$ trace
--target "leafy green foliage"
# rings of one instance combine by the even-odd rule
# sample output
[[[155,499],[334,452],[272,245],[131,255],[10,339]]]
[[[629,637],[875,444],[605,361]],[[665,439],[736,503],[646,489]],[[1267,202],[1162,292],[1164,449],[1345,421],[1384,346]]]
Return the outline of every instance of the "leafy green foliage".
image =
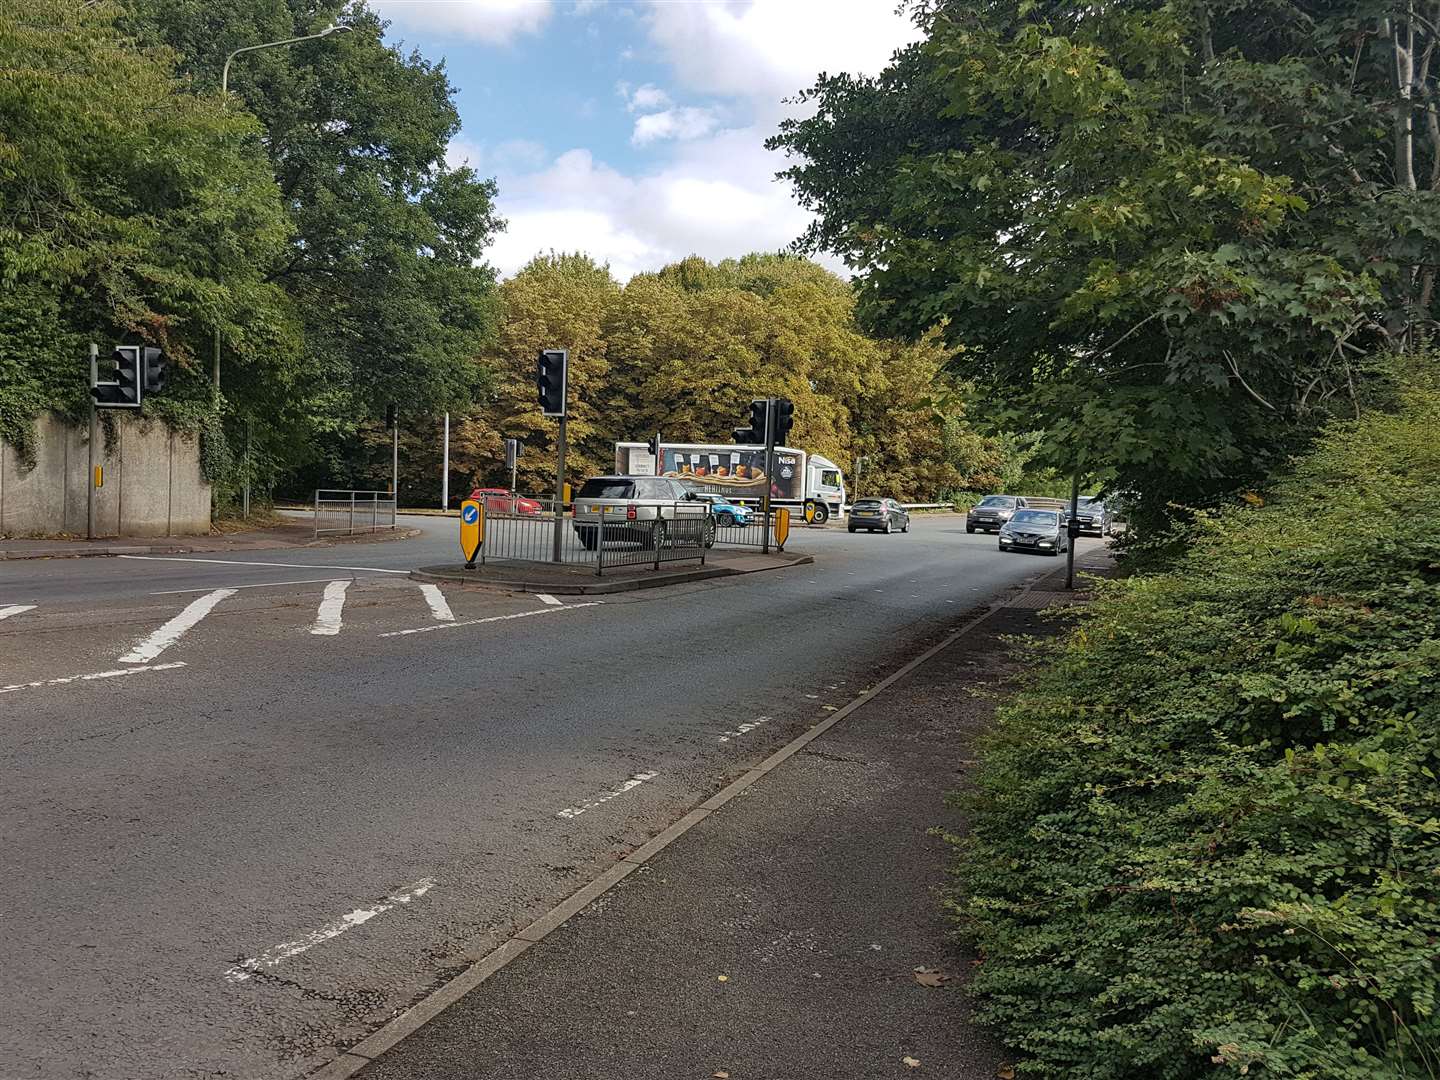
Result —
[[[1406,346],[1435,313],[1434,276],[1440,252],[1440,126],[1435,121],[1434,18],[1379,1],[1318,6],[1276,0],[1080,5],[1018,0],[977,4],[936,0],[916,5],[929,34],[875,79],[829,76],[808,93],[814,115],[787,122],[771,144],[797,159],[787,174],[818,218],[803,242],[839,253],[857,270],[862,321],[886,336],[914,337],[942,324],[948,342],[969,346],[954,363],[995,401],[985,414],[1002,428],[1042,429],[1041,461],[1068,471],[1077,466],[1142,495],[1151,521],[1173,500],[1199,505],[1263,478],[1335,411],[1352,413],[1370,381],[1359,358],[1372,348]]]
[[[174,73],[175,57],[166,49],[139,49],[116,29],[114,5],[37,0],[0,5],[0,436],[28,453],[34,415],[45,407],[80,416],[87,400],[89,342],[146,341],[163,345],[180,364],[169,401],[154,413],[195,428],[211,407],[202,372],[190,371],[200,333],[216,326],[259,371],[272,372],[294,351],[296,340],[284,327],[285,296],[263,274],[284,249],[291,233],[259,144],[255,118],[190,94]]]
[[[791,443],[833,459],[853,475],[856,456],[865,455],[863,486],[895,497],[927,501],[970,486],[995,487],[1008,460],[1004,443],[977,435],[965,420],[964,388],[943,371],[946,354],[936,334],[914,345],[870,338],[855,323],[853,294],[845,282],[810,261],[787,255],[754,255],[713,265],[695,256],[619,287],[606,269],[577,254],[540,257],[499,288],[504,311],[499,347],[483,361],[498,373],[491,400],[457,427],[453,460],[478,482],[509,485],[501,448],[502,437],[521,437],[527,448],[519,472],[521,487],[535,492],[553,488],[553,422],[540,417],[534,395],[534,357],[541,346],[570,349],[569,464],[576,475],[611,470],[615,440],[644,441],[658,432],[670,442],[728,442],[756,396],[788,396],[797,404]]]
[[[1171,572],[1109,583],[1066,638],[1041,650],[1042,665],[1003,710],[985,748],[972,835],[961,843],[954,911],[985,957],[973,984],[985,1017],[1030,1057],[1021,1068],[1032,1075],[1081,1080],[1256,1075],[1330,1080],[1433,1075],[1440,1047],[1436,968],[1440,923],[1440,701],[1440,453],[1433,435],[1440,418],[1436,363],[1406,373],[1399,409],[1331,425],[1319,447],[1257,504],[1201,517],[1199,542]]]

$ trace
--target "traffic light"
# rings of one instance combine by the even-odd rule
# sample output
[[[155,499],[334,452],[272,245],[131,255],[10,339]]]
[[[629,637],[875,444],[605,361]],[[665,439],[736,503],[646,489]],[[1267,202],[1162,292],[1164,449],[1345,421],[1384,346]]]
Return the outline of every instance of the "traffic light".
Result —
[[[788,399],[780,398],[775,400],[775,414],[773,424],[773,436],[775,445],[783,445],[793,425],[794,417],[794,403]]]
[[[168,377],[168,359],[159,347],[144,347],[142,356],[143,378],[143,391],[145,395],[157,393],[163,389]]]
[[[539,350],[536,382],[538,399],[543,415],[562,417],[566,416],[566,385],[568,361],[568,351],[561,349]]]
[[[120,408],[140,408],[143,389],[142,350],[140,346],[116,346],[109,359],[115,366],[113,379],[99,380],[92,387],[92,397],[97,407]]]
[[[647,447],[650,454],[658,459],[659,455],[660,444],[659,435],[650,438],[647,442]]]
[[[762,444],[766,441],[767,417],[769,406],[769,399],[753,399],[750,405],[750,428],[757,436],[756,441]]]
[[[397,427],[398,418],[396,405],[393,402],[387,405],[385,420],[385,426],[386,430],[393,430]]]

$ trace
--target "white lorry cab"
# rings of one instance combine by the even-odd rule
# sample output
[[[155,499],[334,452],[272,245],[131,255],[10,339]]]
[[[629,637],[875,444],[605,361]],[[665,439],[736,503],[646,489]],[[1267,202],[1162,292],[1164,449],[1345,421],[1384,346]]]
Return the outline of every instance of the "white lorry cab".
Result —
[[[662,476],[684,481],[694,490],[722,495],[731,501],[749,506],[759,506],[768,488],[772,505],[784,505],[799,513],[807,500],[815,499],[815,520],[818,524],[842,515],[845,500],[844,477],[838,466],[828,458],[791,447],[775,447],[773,475],[767,475],[763,445],[660,443],[658,459],[644,442],[616,442],[615,447],[616,474],[634,476]]]

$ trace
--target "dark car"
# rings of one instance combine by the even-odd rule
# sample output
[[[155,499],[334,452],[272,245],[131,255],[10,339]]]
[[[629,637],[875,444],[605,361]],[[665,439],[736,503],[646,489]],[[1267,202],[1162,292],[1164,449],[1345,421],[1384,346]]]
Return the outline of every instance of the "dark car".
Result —
[[[887,498],[857,499],[850,508],[847,526],[849,532],[853,533],[860,529],[890,533],[894,531],[908,532],[910,525],[910,515],[898,502]]]
[[[978,530],[990,532],[998,532],[1017,510],[1026,508],[1028,504],[1026,498],[999,494],[984,497],[966,513],[966,532],[973,534]]]
[[[1091,534],[1106,538],[1112,534],[1111,520],[1105,503],[1101,498],[1090,496],[1081,496],[1078,501],[1075,517],[1081,534]],[[1069,519],[1068,507],[1064,516]]]
[[[1030,550],[1053,556],[1069,550],[1070,545],[1064,519],[1066,515],[1062,511],[1046,509],[1021,509],[1016,511],[999,532],[998,545],[1000,551]]]

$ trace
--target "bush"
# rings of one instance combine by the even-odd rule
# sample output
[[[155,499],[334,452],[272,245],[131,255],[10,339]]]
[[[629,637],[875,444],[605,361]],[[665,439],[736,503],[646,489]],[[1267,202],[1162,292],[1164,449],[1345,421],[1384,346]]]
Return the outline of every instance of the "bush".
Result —
[[[970,837],[959,839],[958,886],[949,904],[984,958],[973,984],[983,1013],[1025,1057],[1022,1072],[1066,1079],[1207,1077],[1238,1074],[1297,1078],[1430,1077],[1440,1073],[1440,1024],[1435,1012],[1440,935],[1440,492],[1440,371],[1410,372],[1397,409],[1332,427],[1318,448],[1258,504],[1201,516],[1193,549],[1169,572],[1107,584],[1068,636],[1037,648],[1043,661],[1004,709],[986,746]]]

